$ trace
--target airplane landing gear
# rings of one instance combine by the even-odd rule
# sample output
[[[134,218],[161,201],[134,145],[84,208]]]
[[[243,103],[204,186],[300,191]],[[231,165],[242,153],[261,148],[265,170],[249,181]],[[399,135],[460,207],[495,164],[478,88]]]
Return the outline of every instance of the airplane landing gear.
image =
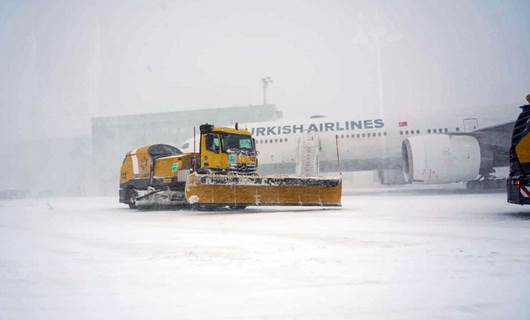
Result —
[[[506,178],[497,178],[493,176],[489,175],[487,176],[481,176],[476,180],[466,182],[466,188],[469,190],[504,190],[506,187]]]

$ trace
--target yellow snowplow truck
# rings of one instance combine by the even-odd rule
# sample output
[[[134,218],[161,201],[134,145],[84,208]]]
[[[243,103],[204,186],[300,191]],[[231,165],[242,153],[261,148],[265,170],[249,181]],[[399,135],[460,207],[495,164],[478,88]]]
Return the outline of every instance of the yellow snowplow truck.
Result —
[[[187,205],[198,208],[205,209],[220,207],[228,207],[234,209],[240,209],[250,206],[290,205],[299,206],[341,206],[342,181],[340,177],[263,176],[256,174],[258,163],[255,142],[249,131],[236,128],[218,127],[208,124],[200,125],[200,134],[199,153],[183,153],[172,145],[158,144],[138,148],[127,153],[123,162],[120,175],[120,202],[128,204],[131,209],[138,206],[165,205]]]
[[[510,172],[507,181],[507,197],[508,202],[521,205],[530,204],[530,119],[530,93],[526,98],[529,104],[521,106],[522,111],[515,124],[512,136],[512,142],[509,153],[510,165]]]

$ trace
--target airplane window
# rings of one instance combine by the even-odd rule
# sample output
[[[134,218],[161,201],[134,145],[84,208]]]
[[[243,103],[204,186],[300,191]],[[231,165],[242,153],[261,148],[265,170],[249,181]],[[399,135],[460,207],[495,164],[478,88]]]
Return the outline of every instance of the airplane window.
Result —
[[[341,139],[345,138],[344,137],[344,135],[341,135]]]
[[[437,132],[436,129],[433,129],[433,133],[436,133]]]
[[[347,133],[346,138],[349,138],[351,136],[348,134]]]
[[[447,133],[448,131],[447,127],[446,129],[445,127],[444,132]]]
[[[405,134],[408,135],[409,133],[408,129],[406,132],[405,130]]]
[[[356,137],[359,138],[360,136],[360,134],[357,134]]]
[[[277,143],[278,141],[278,139],[274,139],[274,142]]]
[[[279,142],[282,143],[283,141],[283,139],[279,139]]]
[[[283,140],[286,142],[289,140],[286,138]]]
[[[439,128],[438,131],[440,133],[442,133],[443,132],[441,128]]]
[[[381,132],[380,133],[379,131],[378,136],[381,137]]]
[[[431,130],[429,129],[428,128],[427,133],[431,133]]]
[[[364,134],[363,132],[362,137],[365,137],[365,133]]]
[[[382,135],[387,136],[387,133],[385,132],[382,133],[384,134]]]
[[[460,128],[458,127],[456,127],[456,131],[459,132]]]
[[[419,134],[420,134],[420,130],[416,130],[416,133]]]
[[[403,131],[400,131],[400,135],[403,135]]]

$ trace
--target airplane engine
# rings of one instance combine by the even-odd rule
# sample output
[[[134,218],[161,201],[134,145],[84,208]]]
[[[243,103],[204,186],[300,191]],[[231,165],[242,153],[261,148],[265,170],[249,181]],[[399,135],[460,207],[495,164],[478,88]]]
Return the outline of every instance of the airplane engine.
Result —
[[[403,141],[402,148],[403,170],[407,182],[420,182],[434,184],[468,181],[476,179],[480,169],[481,159],[480,147],[477,139],[471,136],[457,135],[425,135],[421,136],[410,137]]]

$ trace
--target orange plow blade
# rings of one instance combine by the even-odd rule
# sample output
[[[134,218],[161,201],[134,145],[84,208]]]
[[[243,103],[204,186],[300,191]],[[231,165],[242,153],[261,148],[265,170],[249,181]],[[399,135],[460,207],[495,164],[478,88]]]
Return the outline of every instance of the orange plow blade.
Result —
[[[253,176],[233,175],[199,174],[193,173],[187,177],[185,196],[189,204],[208,205],[247,206],[270,206],[274,205],[297,206],[341,206],[342,179],[335,177],[306,177],[284,176]]]

